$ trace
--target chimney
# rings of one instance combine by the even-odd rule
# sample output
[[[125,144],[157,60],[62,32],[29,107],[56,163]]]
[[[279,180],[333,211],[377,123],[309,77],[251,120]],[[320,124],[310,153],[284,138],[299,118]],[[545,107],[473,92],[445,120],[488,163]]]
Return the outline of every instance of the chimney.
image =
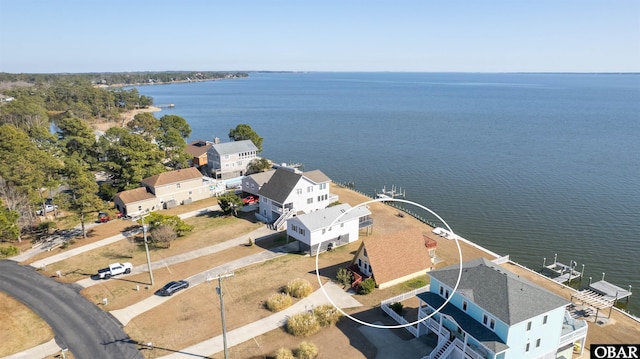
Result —
[[[219,144],[220,142],[220,138],[218,137],[214,137],[213,142],[215,144]]]

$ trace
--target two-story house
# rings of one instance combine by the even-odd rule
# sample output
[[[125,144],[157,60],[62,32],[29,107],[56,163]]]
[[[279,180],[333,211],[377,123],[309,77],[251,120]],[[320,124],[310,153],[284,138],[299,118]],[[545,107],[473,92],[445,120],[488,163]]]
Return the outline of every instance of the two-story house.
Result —
[[[418,324],[418,336],[433,331],[438,337],[438,345],[427,358],[469,358],[514,359],[541,358],[550,359],[571,358],[575,343],[583,349],[587,333],[587,322],[571,318],[566,308],[571,302],[540,287],[510,271],[485,259],[481,258],[463,263],[460,278],[458,264],[429,272],[431,278],[429,291],[416,295],[420,301],[418,319],[432,316]],[[459,277],[458,289],[453,292]]]
[[[143,179],[142,182],[143,187],[120,192],[113,197],[115,207],[125,215],[133,216],[165,208],[175,207],[176,205],[187,204],[199,200],[210,197],[216,194],[217,189],[213,180],[202,175],[196,167],[188,168],[166,172]]]
[[[324,208],[313,212],[296,216],[287,220],[287,235],[292,238],[298,241],[300,252],[309,252],[312,256],[318,251],[330,250],[342,245],[359,240],[359,232],[368,228],[373,224],[371,217],[371,213],[366,206],[360,206],[353,208],[348,204],[341,204],[336,206]]]
[[[243,140],[241,141],[235,141],[224,143],[214,143],[207,151],[208,166],[212,177],[219,180],[226,180],[243,176],[246,172],[248,164],[257,157],[258,148],[249,140]]]
[[[309,213],[326,207],[331,203],[337,201],[338,197],[330,193],[330,179],[320,170],[299,173],[284,169],[277,169],[268,181],[264,183],[258,192],[259,198],[259,213],[256,213],[257,218],[268,223],[273,223],[275,228],[282,226],[288,218],[296,214]]]

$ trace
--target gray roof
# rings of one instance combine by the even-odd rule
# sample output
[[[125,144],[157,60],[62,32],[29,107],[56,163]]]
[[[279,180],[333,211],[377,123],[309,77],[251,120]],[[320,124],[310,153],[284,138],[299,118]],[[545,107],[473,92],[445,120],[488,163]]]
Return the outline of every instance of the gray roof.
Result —
[[[339,205],[325,208],[320,210],[305,214],[296,217],[302,224],[312,232],[327,227],[337,218],[352,207],[348,204],[341,204]],[[365,206],[358,206],[340,218],[336,223],[341,223],[372,214]]]
[[[482,324],[471,317],[466,313],[456,307],[452,303],[447,303],[439,312],[453,318],[458,325],[469,334],[479,341],[485,346],[490,349],[495,353],[499,353],[509,348],[497,334]],[[436,293],[428,292],[424,292],[416,295],[421,299],[435,309],[440,308],[446,300]]]
[[[569,301],[546,290],[491,262],[484,258],[480,258],[462,264],[463,269],[458,291],[488,312],[509,325],[513,325],[564,306],[568,305]],[[430,271],[429,275],[452,288],[456,285],[460,266],[456,264],[438,270]]]
[[[304,172],[303,175],[316,184],[317,184],[325,182],[329,182],[332,180],[327,176],[320,170],[314,170],[312,171]]]
[[[265,183],[269,181],[275,172],[275,170],[268,170],[270,171],[255,173],[248,176],[260,186],[264,185]]]
[[[277,202],[283,203],[295,187],[303,175],[298,173],[283,169],[277,169],[268,182],[264,183],[258,193],[261,197],[265,197]]]
[[[221,155],[227,155],[245,152],[257,151],[258,150],[251,140],[242,140],[240,141],[235,141],[223,143],[215,144],[211,145],[211,149],[215,151]]]

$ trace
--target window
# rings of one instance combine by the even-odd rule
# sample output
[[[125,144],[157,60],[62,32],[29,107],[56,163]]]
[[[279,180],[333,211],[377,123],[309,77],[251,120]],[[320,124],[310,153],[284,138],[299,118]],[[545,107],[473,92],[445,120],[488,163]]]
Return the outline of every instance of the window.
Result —
[[[319,189],[322,190],[326,189],[326,185],[327,185],[326,183],[322,183],[319,185]]]
[[[450,295],[448,288],[445,292],[445,297],[448,298],[449,298],[449,293]]]
[[[527,329],[525,330],[530,331],[532,326],[532,322],[530,320],[527,324]]]
[[[294,224],[293,223],[291,227],[292,231],[297,232],[297,226]]]
[[[440,295],[443,296],[444,292],[444,290],[442,286],[441,286],[439,290]]]
[[[543,318],[543,325],[547,324],[548,319],[548,315],[545,315]]]
[[[181,188],[181,184],[179,183],[176,184],[178,190],[179,189]]]
[[[462,306],[463,311],[467,312],[465,311],[467,311],[468,303],[465,301],[463,301]]]
[[[309,186],[308,185],[307,190],[308,193],[313,192],[313,186]]]
[[[304,236],[306,232],[305,229],[301,228],[299,228],[299,233]]]
[[[536,348],[540,347],[541,342],[541,338],[538,338],[536,341]]]
[[[307,199],[307,204],[312,204],[313,202],[313,198],[311,197]]]
[[[358,262],[359,267],[362,267],[362,258],[361,260],[359,257]]]
[[[483,324],[486,325],[487,325],[488,321],[488,318],[486,314],[484,314],[483,317]]]
[[[301,188],[297,188],[299,189],[296,189],[296,193],[297,195],[301,195],[303,190]]]
[[[491,329],[495,329],[495,321],[496,320],[492,319],[490,321],[490,327]]]
[[[525,348],[525,352],[529,352],[530,348],[530,343],[527,343]]]

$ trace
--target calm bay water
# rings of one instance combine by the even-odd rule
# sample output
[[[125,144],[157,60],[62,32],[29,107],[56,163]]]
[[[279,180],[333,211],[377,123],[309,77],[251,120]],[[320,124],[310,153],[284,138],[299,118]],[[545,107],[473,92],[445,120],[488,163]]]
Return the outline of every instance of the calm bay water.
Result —
[[[194,129],[190,140],[219,138],[226,142],[229,129],[246,122],[264,138],[263,155],[277,162],[302,162],[305,170],[320,169],[335,181],[353,181],[358,190],[372,195],[386,186],[396,185],[406,190],[407,198],[436,211],[461,236],[534,269],[540,269],[545,256],[548,264],[557,252],[559,261],[568,264],[575,259],[579,271],[585,263],[585,285],[591,275],[596,282],[606,271],[606,279],[626,289],[640,290],[640,75],[556,74],[385,73],[256,73],[245,79],[138,87],[140,93],[154,98],[156,104],[174,103],[176,108],[163,110],[158,116],[169,113],[183,116]],[[640,315],[640,299],[636,295],[631,297],[628,310]]]

